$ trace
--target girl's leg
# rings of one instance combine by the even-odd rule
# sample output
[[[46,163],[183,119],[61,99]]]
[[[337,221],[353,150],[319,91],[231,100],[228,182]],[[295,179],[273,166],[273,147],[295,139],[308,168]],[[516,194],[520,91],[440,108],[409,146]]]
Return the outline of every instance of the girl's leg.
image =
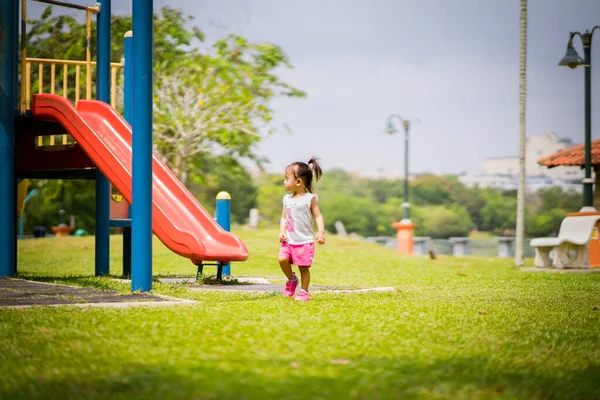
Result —
[[[287,257],[282,257],[281,255],[278,259],[280,266],[280,267],[282,271],[288,279],[289,280],[294,280],[294,275],[293,275],[291,266],[290,261]]]
[[[297,267],[299,268],[301,276],[301,285],[304,290],[308,291],[309,286],[310,282],[310,267],[302,266]]]

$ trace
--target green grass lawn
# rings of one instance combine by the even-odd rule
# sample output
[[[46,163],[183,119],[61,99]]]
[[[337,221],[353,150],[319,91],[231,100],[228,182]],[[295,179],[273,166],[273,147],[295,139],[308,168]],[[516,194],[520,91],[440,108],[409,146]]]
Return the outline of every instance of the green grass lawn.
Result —
[[[443,257],[436,260],[405,257],[381,246],[329,235],[327,244],[317,248],[317,260],[313,268],[313,283],[354,287],[395,286],[397,293],[332,294],[315,293],[311,302],[303,305],[278,295],[190,291],[183,286],[154,283],[153,292],[198,300],[198,305],[157,308],[109,309],[65,307],[0,310],[0,398],[21,399],[149,399],[272,399],[521,398],[600,399],[600,274],[552,274],[523,272],[513,267],[511,260]],[[19,241],[19,272],[21,277],[118,289],[127,292],[131,287],[105,278],[94,278],[93,237]],[[235,276],[281,276],[276,260],[278,247],[276,230],[237,231],[249,247],[249,261],[231,265]],[[154,276],[195,276],[195,266],[167,250],[157,240],[154,247]],[[111,241],[113,274],[120,274],[120,236],[113,236]]]

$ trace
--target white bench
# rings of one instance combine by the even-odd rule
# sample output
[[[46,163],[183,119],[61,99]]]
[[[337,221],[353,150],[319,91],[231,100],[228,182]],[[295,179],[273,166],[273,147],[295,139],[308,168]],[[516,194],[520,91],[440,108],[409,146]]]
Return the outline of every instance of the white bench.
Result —
[[[562,221],[559,232],[558,237],[554,238],[535,238],[529,244],[536,249],[535,260],[534,262],[536,267],[546,267],[553,266],[557,268],[589,268],[588,246],[593,231],[597,221],[600,220],[600,215],[591,215],[586,216],[568,216]],[[555,250],[553,260],[550,256],[551,250]]]

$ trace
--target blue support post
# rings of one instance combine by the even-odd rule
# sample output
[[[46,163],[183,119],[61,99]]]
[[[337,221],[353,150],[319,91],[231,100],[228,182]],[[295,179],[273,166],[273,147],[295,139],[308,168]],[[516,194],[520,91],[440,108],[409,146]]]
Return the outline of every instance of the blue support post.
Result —
[[[153,0],[132,0],[133,30],[136,34],[133,38],[133,90],[132,113],[133,122],[132,157],[132,291],[150,291],[152,287],[152,118],[152,72],[153,26]]]
[[[222,191],[217,194],[216,199],[216,219],[218,224],[226,231],[230,232],[231,212],[231,197],[229,193],[224,191]],[[220,262],[218,267],[221,271],[222,275],[226,276],[230,276],[230,263],[224,264],[224,266]]]
[[[95,243],[95,276],[107,275],[110,271],[109,259],[110,247],[110,183],[99,169],[96,173],[96,220]],[[110,104],[110,50],[111,0],[97,0],[101,7],[97,19],[97,66],[96,70],[97,100]]]
[[[14,62],[15,73],[14,80],[15,84],[14,97],[14,104],[17,108],[19,104],[19,70],[20,58],[18,53],[19,45],[19,39],[18,28],[14,35],[14,39],[15,43],[14,46],[16,54],[15,53]],[[14,22],[14,27],[18,27],[20,23],[19,2],[15,0],[13,20]]]
[[[16,260],[16,180],[14,164],[15,150],[14,145],[15,129],[14,118],[15,120],[16,77],[15,60],[17,56],[16,37],[18,29],[15,18],[17,1],[1,1],[0,6],[0,221],[5,221],[0,232],[0,277],[11,277],[15,275]]]
[[[132,45],[132,31],[127,31],[124,36],[124,118],[132,127],[132,88],[133,70],[132,66],[133,62]],[[123,275],[128,278],[131,278],[132,237],[131,232],[132,229],[131,224],[129,226],[123,227]],[[128,208],[128,218],[131,219],[131,204]]]
[[[124,119],[132,126],[132,101],[133,65],[133,31],[129,31],[124,34]]]

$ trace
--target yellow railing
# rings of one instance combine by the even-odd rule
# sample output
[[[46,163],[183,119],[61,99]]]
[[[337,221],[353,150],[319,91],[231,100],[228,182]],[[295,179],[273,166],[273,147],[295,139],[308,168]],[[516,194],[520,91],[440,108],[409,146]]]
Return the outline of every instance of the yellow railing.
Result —
[[[84,61],[32,58],[26,58],[25,66],[24,97],[21,106],[22,111],[29,109],[30,107],[32,91],[32,79],[31,68],[32,64],[37,64],[37,78],[33,81],[37,81],[37,93],[41,93],[59,94],[64,98],[69,99],[69,91],[72,87],[74,91],[72,95],[75,106],[81,98],[81,86],[82,68],[85,75],[85,88],[84,99],[88,100],[92,99],[92,69],[96,67],[96,62],[90,62],[88,68],[88,63]],[[117,75],[119,70],[122,66],[121,63],[111,63],[111,99],[110,104],[116,108],[117,84]],[[48,69],[48,66],[50,70],[49,75],[49,84],[44,85],[45,79],[45,73]],[[62,70],[57,80],[57,69]],[[74,88],[68,84],[74,80]]]
[[[30,107],[32,91],[31,78],[31,64],[38,64],[37,93],[48,93],[44,85],[44,67],[50,65],[50,78],[49,93],[54,94],[57,90],[56,67],[62,68],[62,97],[69,99],[69,67],[75,67],[74,76],[75,84],[73,100],[76,106],[80,98],[81,90],[81,68],[85,68],[85,100],[92,100],[92,67],[97,64],[91,61],[91,15],[100,13],[100,6],[97,2],[95,6],[83,6],[67,3],[57,0],[33,0],[38,2],[52,4],[86,11],[86,38],[85,61],[80,61],[34,58],[28,58],[26,54],[26,27],[27,15],[26,8],[27,0],[21,0],[21,32],[21,53],[20,57],[21,69],[20,109],[23,114]],[[116,107],[116,86],[117,71],[121,67],[121,63],[111,63],[111,106]]]
[[[81,79],[82,69],[84,69],[86,82],[85,89],[85,99],[88,100],[92,99],[92,90],[91,79],[92,73],[91,69],[96,66],[96,62],[90,62],[88,68],[88,63],[83,61],[31,58],[26,58],[25,69],[25,94],[24,101],[21,102],[21,112],[30,109],[32,92],[31,77],[31,68],[32,64],[37,64],[37,93],[41,93],[60,94],[64,99],[69,99],[69,89],[71,89],[69,75],[74,67],[74,94],[72,94],[75,106],[76,106],[81,97]],[[58,150],[54,146],[68,147],[75,143],[70,136],[66,135],[52,135],[44,139],[44,136],[37,137],[36,143],[38,148],[45,148],[50,145],[54,150]],[[111,63],[111,89],[110,93],[111,97],[111,105],[116,108],[117,98],[117,74],[122,65],[119,63]],[[50,66],[50,71],[49,78],[50,82],[49,87],[44,85],[45,77],[44,73],[49,68]],[[62,69],[62,73],[59,72],[59,79],[57,79],[57,65],[59,70]]]
[[[44,93],[59,94],[67,100],[70,96],[76,107],[81,97],[81,77],[84,72],[85,86],[84,99],[89,100],[93,99],[92,86],[92,75],[97,64],[91,60],[91,15],[100,13],[100,6],[97,2],[95,6],[82,6],[63,2],[59,0],[33,0],[38,2],[52,4],[86,11],[86,38],[85,61],[36,58],[27,57],[26,46],[26,28],[27,14],[26,10],[27,0],[21,0],[21,48],[20,61],[21,71],[20,94],[20,112],[25,113],[31,106],[32,89],[40,94]],[[73,146],[75,142],[68,134],[62,135],[38,136],[35,141],[38,148],[49,150],[56,150]],[[111,74],[110,102],[112,106],[116,108],[117,98],[117,74],[122,65],[118,63],[110,63]],[[37,79],[32,77],[32,64],[37,65]],[[49,83],[44,77],[49,67]],[[37,88],[32,88],[32,79],[35,86],[37,82]],[[59,71],[57,78],[57,67]]]

